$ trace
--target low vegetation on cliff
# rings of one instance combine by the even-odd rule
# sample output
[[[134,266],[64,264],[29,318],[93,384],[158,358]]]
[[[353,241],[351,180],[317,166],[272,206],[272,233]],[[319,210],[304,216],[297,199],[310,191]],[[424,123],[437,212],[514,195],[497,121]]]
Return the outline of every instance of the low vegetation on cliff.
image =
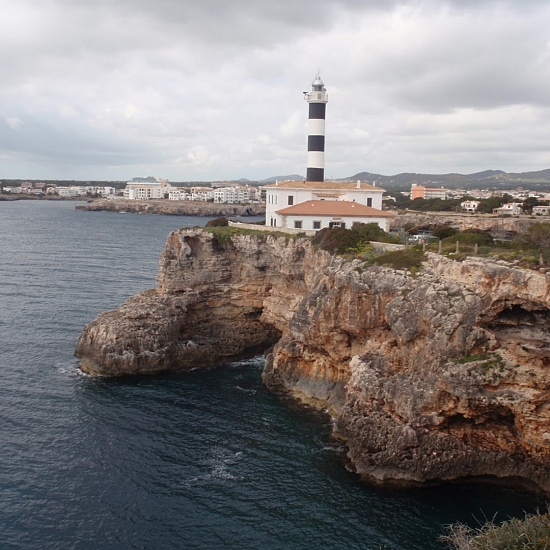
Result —
[[[431,234],[440,240],[431,243],[425,248],[429,251],[439,252],[457,260],[462,260],[468,256],[476,255],[482,257],[491,256],[508,261],[516,261],[521,267],[536,268],[550,265],[550,222],[532,224],[526,233],[518,234],[506,240],[493,238],[489,232],[475,229],[471,229],[460,232],[446,226],[436,227]]]
[[[550,266],[550,222],[532,224],[526,232],[504,239],[493,238],[490,232],[477,229],[468,229],[461,231],[447,225],[432,227],[429,242],[418,241],[416,245],[410,245],[404,250],[387,251],[372,247],[371,242],[398,244],[408,239],[408,231],[398,236],[386,233],[376,223],[364,224],[355,224],[349,229],[339,227],[321,229],[311,239],[313,246],[333,254],[341,255],[349,259],[357,258],[371,264],[403,269],[417,270],[425,259],[424,252],[436,252],[460,262],[469,256],[488,257],[514,262],[520,267],[535,269]],[[268,235],[289,239],[305,237],[304,233],[292,234],[280,232],[229,227],[226,218],[218,218],[208,222],[204,230],[213,234],[219,243],[225,243],[237,234],[256,235],[264,241]]]
[[[335,254],[343,254],[351,252],[359,252],[364,249],[368,248],[370,241],[398,244],[400,242],[398,237],[391,236],[382,229],[375,223],[354,223],[351,229],[347,229],[339,227],[329,228],[325,228],[317,232],[313,238],[311,243],[319,248]]]
[[[233,237],[237,235],[253,235],[264,242],[268,236],[283,237],[287,240],[306,236],[303,234],[291,234],[278,231],[269,231],[227,226],[220,222],[204,226],[203,230],[212,234],[218,243],[226,243]],[[223,220],[223,218],[218,218],[217,220]],[[211,220],[215,222],[216,220]]]
[[[457,524],[449,526],[447,535],[441,537],[441,541],[447,543],[449,548],[456,550],[548,550],[550,546],[550,513],[540,515],[527,515],[524,520],[513,518],[499,525],[493,522],[488,522],[476,529],[467,526],[463,524]]]

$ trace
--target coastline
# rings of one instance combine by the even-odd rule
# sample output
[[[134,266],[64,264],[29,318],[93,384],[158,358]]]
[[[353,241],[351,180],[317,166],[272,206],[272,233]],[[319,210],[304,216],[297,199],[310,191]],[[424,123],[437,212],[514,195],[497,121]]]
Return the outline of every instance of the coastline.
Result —
[[[215,217],[224,216],[255,216],[265,214],[265,204],[232,204],[191,201],[171,201],[164,199],[157,199],[140,201],[123,199],[112,200],[104,199],[95,199],[84,205],[77,205],[75,209],[86,211],[105,211],[131,213],[141,213],[167,215],[182,215]]]
[[[64,197],[57,195],[52,195],[40,196],[29,194],[22,194],[10,195],[0,194],[0,202],[29,201],[27,200],[36,201],[78,201],[82,202],[88,199],[85,197]]]

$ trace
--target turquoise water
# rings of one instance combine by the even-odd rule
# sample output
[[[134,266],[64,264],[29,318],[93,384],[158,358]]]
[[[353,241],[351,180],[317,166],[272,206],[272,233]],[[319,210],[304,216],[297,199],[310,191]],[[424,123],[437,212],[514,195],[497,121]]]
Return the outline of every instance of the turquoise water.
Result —
[[[205,218],[157,216],[76,211],[70,202],[24,201],[0,204],[0,549],[44,549],[367,549],[390,548],[405,550],[444,548],[437,540],[443,525],[459,520],[475,524],[475,518],[516,515],[544,504],[530,495],[504,487],[452,485],[422,490],[390,491],[364,486],[346,467],[345,452],[331,441],[329,418],[269,393],[259,379],[264,360],[259,358],[180,375],[112,380],[81,375],[72,353],[83,326],[103,310],[115,308],[134,293],[154,286],[159,256],[170,229],[204,224]]]

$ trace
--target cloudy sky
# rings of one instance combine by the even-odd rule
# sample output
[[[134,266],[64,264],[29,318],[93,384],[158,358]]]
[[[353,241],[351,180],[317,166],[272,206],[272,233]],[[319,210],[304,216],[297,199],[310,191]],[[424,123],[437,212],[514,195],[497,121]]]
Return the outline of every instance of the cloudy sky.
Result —
[[[303,98],[319,67],[329,95],[327,114],[326,177],[339,178],[366,171],[389,175],[401,172],[467,173],[489,169],[523,171],[550,168],[550,1],[543,0],[0,0],[0,178],[130,179],[135,176],[155,175],[177,181],[248,178],[257,179],[293,173],[306,174],[307,105]]]

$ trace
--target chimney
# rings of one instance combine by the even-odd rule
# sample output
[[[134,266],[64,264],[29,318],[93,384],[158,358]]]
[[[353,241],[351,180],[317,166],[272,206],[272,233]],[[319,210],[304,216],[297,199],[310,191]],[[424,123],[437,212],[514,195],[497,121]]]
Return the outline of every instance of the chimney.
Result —
[[[361,181],[359,180],[357,180],[357,183],[356,188],[359,189],[361,188]]]

